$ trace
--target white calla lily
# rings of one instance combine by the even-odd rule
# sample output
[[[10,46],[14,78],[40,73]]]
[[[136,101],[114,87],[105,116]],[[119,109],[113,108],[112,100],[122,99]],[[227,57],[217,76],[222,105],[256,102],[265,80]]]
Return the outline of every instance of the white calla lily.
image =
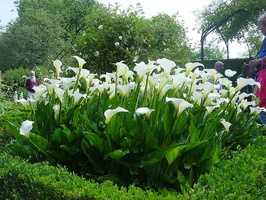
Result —
[[[19,130],[21,135],[23,135],[28,138],[29,138],[29,134],[31,130],[33,127],[33,125],[31,125],[35,122],[27,120],[23,122]]]
[[[190,74],[191,71],[197,67],[201,66],[204,67],[204,65],[200,63],[197,62],[193,63],[190,62],[185,64],[186,70],[186,75]]]
[[[139,108],[136,110],[136,114],[140,115],[144,115],[144,114],[148,117],[146,118],[150,118],[150,114],[154,111],[156,111],[154,109],[150,109],[146,107],[142,107],[140,108]]]
[[[226,132],[229,132],[229,129],[232,124],[231,123],[226,121],[225,119],[221,119],[221,123],[224,125]]]
[[[111,119],[116,113],[121,112],[129,112],[129,111],[121,107],[117,107],[116,109],[109,109],[104,112],[104,115],[106,119],[105,121],[106,125],[107,123],[108,125]]]
[[[232,77],[238,72],[234,71],[230,70],[232,69],[226,69],[225,71],[225,75],[228,77]]]
[[[241,78],[243,77],[237,79],[237,85],[235,89],[236,92],[240,91],[242,88],[248,85],[255,85],[260,88],[260,83],[255,81],[251,78]]]
[[[53,61],[53,64],[55,68],[56,73],[54,74],[56,74],[56,78],[58,78],[61,71],[62,62],[60,60],[57,60]]]
[[[86,62],[86,61],[78,56],[73,56],[78,62],[79,67],[79,71],[81,71],[83,66]]]
[[[165,72],[166,77],[170,77],[169,76],[173,68],[177,66],[176,65],[175,62],[172,61],[168,59],[164,58],[160,59],[158,59],[157,62],[161,67],[162,68],[164,69],[164,74]]]

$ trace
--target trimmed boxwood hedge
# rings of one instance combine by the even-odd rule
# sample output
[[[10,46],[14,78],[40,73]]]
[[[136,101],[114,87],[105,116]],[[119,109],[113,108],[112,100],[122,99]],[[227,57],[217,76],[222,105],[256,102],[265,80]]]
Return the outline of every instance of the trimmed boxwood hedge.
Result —
[[[0,158],[0,184],[1,190],[0,195],[0,199],[17,199],[19,200],[24,199],[31,200],[42,199],[51,199],[55,200],[59,199],[76,200],[87,199],[85,200],[96,199],[117,199],[115,200],[124,199],[137,200],[144,199],[142,200],[151,199],[166,199],[172,200],[177,198],[178,194],[179,193],[167,191],[164,195],[148,190],[145,191],[134,186],[130,186],[129,188],[122,187],[120,188],[109,181],[100,184],[93,181],[89,181],[72,173],[67,172],[66,168],[49,166],[48,163],[39,163],[31,164],[17,157],[12,157],[7,154],[2,154]]]
[[[139,199],[160,199],[197,200],[206,199],[210,200],[229,199],[266,199],[266,136],[258,138],[254,145],[250,145],[243,150],[236,152],[232,154],[232,159],[222,161],[218,166],[214,167],[209,174],[202,175],[199,179],[198,183],[186,193],[182,195],[175,192],[166,190],[159,193],[148,190],[145,191],[134,186],[128,188],[122,187],[120,188],[109,181],[100,184],[90,180],[86,180],[72,173],[67,172],[66,168],[50,166],[46,163],[39,163],[31,164],[18,157],[13,157],[7,154],[1,154],[0,161],[0,184],[1,190],[0,195],[0,199],[56,199],[82,199],[86,200],[95,199]]]

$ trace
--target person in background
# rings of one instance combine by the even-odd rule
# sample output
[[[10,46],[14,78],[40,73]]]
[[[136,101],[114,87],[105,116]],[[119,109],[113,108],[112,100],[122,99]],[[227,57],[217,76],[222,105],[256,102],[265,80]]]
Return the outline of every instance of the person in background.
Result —
[[[222,71],[224,67],[224,63],[221,61],[217,61],[214,66],[214,69],[218,72],[216,73],[221,73],[221,71]]]
[[[244,64],[242,67],[242,73],[237,77],[240,78],[251,78],[250,72],[250,68],[249,64]],[[251,85],[248,85],[244,87],[240,90],[240,92],[244,92],[248,94],[251,94],[253,90]],[[244,99],[247,99],[247,101],[251,101],[252,100],[252,96],[250,96]]]
[[[39,86],[39,80],[35,77],[35,73],[36,72],[32,71],[30,73],[30,79],[29,77],[26,81],[27,97],[29,99],[35,99],[35,92],[33,88],[35,85],[35,87]]]
[[[265,13],[261,15],[258,20],[260,29],[264,37],[263,41],[263,45],[261,50],[259,54],[259,58],[258,59],[254,59],[249,62],[249,64],[251,67],[255,67],[259,65],[261,65],[261,69],[258,73],[257,80],[260,84],[261,85],[259,89],[258,87],[256,91],[256,96],[259,98],[260,102],[259,101],[259,106],[263,108],[266,108],[266,13]],[[260,114],[260,120],[262,124],[266,124],[266,112],[262,111]]]

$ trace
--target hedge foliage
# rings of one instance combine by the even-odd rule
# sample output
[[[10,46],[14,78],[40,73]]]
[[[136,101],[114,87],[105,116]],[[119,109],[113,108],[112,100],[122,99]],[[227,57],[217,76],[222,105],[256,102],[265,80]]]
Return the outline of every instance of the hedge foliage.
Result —
[[[241,151],[234,152],[232,159],[223,161],[217,166],[212,169],[210,174],[202,175],[199,180],[197,184],[194,185],[194,189],[187,194],[186,194],[189,199],[197,200],[198,199],[217,199],[215,200],[224,199],[258,199],[266,199],[266,154],[265,156],[266,148],[266,140],[265,135],[264,137],[258,138],[255,144],[247,147]]]
[[[148,190],[144,191],[139,188],[132,186],[128,188],[124,187],[120,188],[109,181],[100,184],[92,181],[88,181],[74,174],[67,172],[66,168],[49,166],[48,163],[42,163],[30,164],[18,157],[11,157],[6,154],[2,154],[0,158],[0,187],[2,188],[0,194],[0,199],[35,199],[33,200],[40,199],[87,199],[85,200],[94,199],[131,199],[129,200],[138,199],[154,199],[175,199],[178,194],[174,192],[167,192],[164,196]]]
[[[194,188],[183,195],[170,191],[161,191],[161,194],[148,190],[144,191],[134,186],[120,188],[109,181],[100,184],[90,180],[88,181],[74,174],[67,172],[66,168],[49,166],[48,163],[41,163],[31,164],[17,157],[12,157],[7,154],[2,154],[0,158],[0,187],[1,185],[0,199],[88,199],[165,199],[193,200],[202,199],[213,199],[217,200],[221,199],[266,199],[266,158],[265,154],[266,148],[266,138],[262,137],[257,140],[255,144],[248,147],[241,151],[236,152],[232,154],[232,159],[226,160],[222,162],[211,170],[211,173],[201,176],[197,184],[194,185]]]

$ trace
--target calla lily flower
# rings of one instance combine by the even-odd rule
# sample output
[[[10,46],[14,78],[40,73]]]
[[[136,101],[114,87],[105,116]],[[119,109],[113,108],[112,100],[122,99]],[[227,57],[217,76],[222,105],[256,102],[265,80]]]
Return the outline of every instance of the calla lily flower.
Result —
[[[44,85],[40,85],[36,87],[34,85],[33,89],[35,90],[37,100],[41,100],[40,99],[47,90],[47,89]]]
[[[105,82],[108,84],[112,83],[111,82],[111,76],[108,74],[104,74],[100,76],[100,79],[105,78]]]
[[[68,67],[67,70],[72,70],[77,76],[79,73],[79,68],[73,67]]]
[[[193,63],[189,62],[190,63],[186,63],[185,68],[186,66],[186,76],[194,69],[197,67],[201,66],[204,67],[204,65],[200,63],[196,62],[197,63]]]
[[[224,125],[226,132],[229,132],[229,129],[231,125],[232,124],[228,122],[224,119],[221,119],[221,123]]]
[[[29,138],[29,133],[33,127],[32,124],[35,122],[27,120],[23,122],[19,130],[20,130],[20,134],[25,136],[25,137]]]
[[[128,66],[121,61],[122,62],[118,62],[116,63],[118,76],[122,75],[122,79],[127,82],[127,77],[126,75],[128,70],[129,70]]]
[[[219,108],[221,106],[218,105],[214,105],[216,106],[206,106],[206,109],[209,116],[213,111],[215,108]]]
[[[232,81],[224,78],[221,78],[219,81],[220,84],[223,85],[228,89],[231,87],[232,87]]]
[[[83,66],[86,62],[86,61],[78,56],[72,56],[78,61],[79,67],[79,71],[81,71]]]
[[[146,107],[140,107],[142,108],[138,108],[136,111],[137,114],[140,115],[144,115],[145,114],[149,120],[150,117],[150,114],[154,111],[156,111],[154,109],[150,109]]]
[[[178,111],[177,116],[179,116],[186,108],[193,107],[193,105],[183,99],[175,98],[170,98],[166,97],[166,102],[172,101],[174,105],[176,110]]]
[[[58,119],[60,109],[60,105],[56,104],[53,106],[54,114],[55,119]]]
[[[141,82],[144,76],[148,72],[148,68],[146,66],[144,62],[143,62],[136,64],[136,65],[133,70],[137,72],[138,78],[138,82]]]
[[[55,92],[61,103],[63,102],[63,95],[65,91],[63,89],[59,88],[55,88]]]
[[[88,77],[90,73],[90,71],[86,69],[82,69],[80,72],[81,79],[82,77],[85,81],[87,77]]]
[[[80,93],[79,92],[77,89],[74,93],[75,94],[70,95],[74,97],[74,104],[76,105],[81,98],[84,97],[84,98],[87,96]]]
[[[54,63],[53,64],[56,70],[56,78],[58,78],[61,71],[62,62],[60,60],[56,60],[52,62]]]
[[[192,94],[192,100],[196,103],[203,97],[203,93],[198,91],[194,91]]]
[[[120,95],[124,98],[126,98],[131,90],[131,85],[129,84],[125,85],[118,85],[117,88],[119,92]]]
[[[176,66],[175,62],[172,61],[168,59],[164,58],[162,59],[158,59],[157,62],[164,70],[164,72],[167,78],[168,77],[169,77],[170,74],[172,69],[175,67],[176,67]]]
[[[214,88],[215,88],[213,84],[209,82],[206,82],[203,84],[198,85],[204,90],[202,91],[203,93],[204,98],[208,98],[207,97],[212,90],[214,90]]]
[[[73,87],[76,81],[76,78],[74,77],[70,77],[72,78],[60,78],[60,80],[62,83],[62,87],[65,91],[66,90],[70,88]]]
[[[188,80],[187,77],[179,75],[174,75],[172,76],[173,80],[173,89],[175,89],[181,85]]]
[[[26,109],[27,105],[29,105],[27,100],[23,99],[19,99],[21,100],[16,100],[16,102],[18,102],[22,104]]]
[[[249,79],[244,78],[240,77],[242,78],[238,78],[237,81],[237,85],[235,89],[236,92],[240,91],[242,88],[248,85],[257,85],[255,86],[260,87],[260,83],[253,80],[254,79],[248,78]]]
[[[106,119],[105,121],[106,125],[107,123],[108,125],[111,119],[116,113],[121,112],[129,112],[129,111],[121,107],[117,107],[116,109],[109,109],[104,112],[104,115]]]
[[[232,77],[238,72],[234,71],[230,70],[232,69],[228,69],[226,70],[225,71],[225,75],[228,77]]]

